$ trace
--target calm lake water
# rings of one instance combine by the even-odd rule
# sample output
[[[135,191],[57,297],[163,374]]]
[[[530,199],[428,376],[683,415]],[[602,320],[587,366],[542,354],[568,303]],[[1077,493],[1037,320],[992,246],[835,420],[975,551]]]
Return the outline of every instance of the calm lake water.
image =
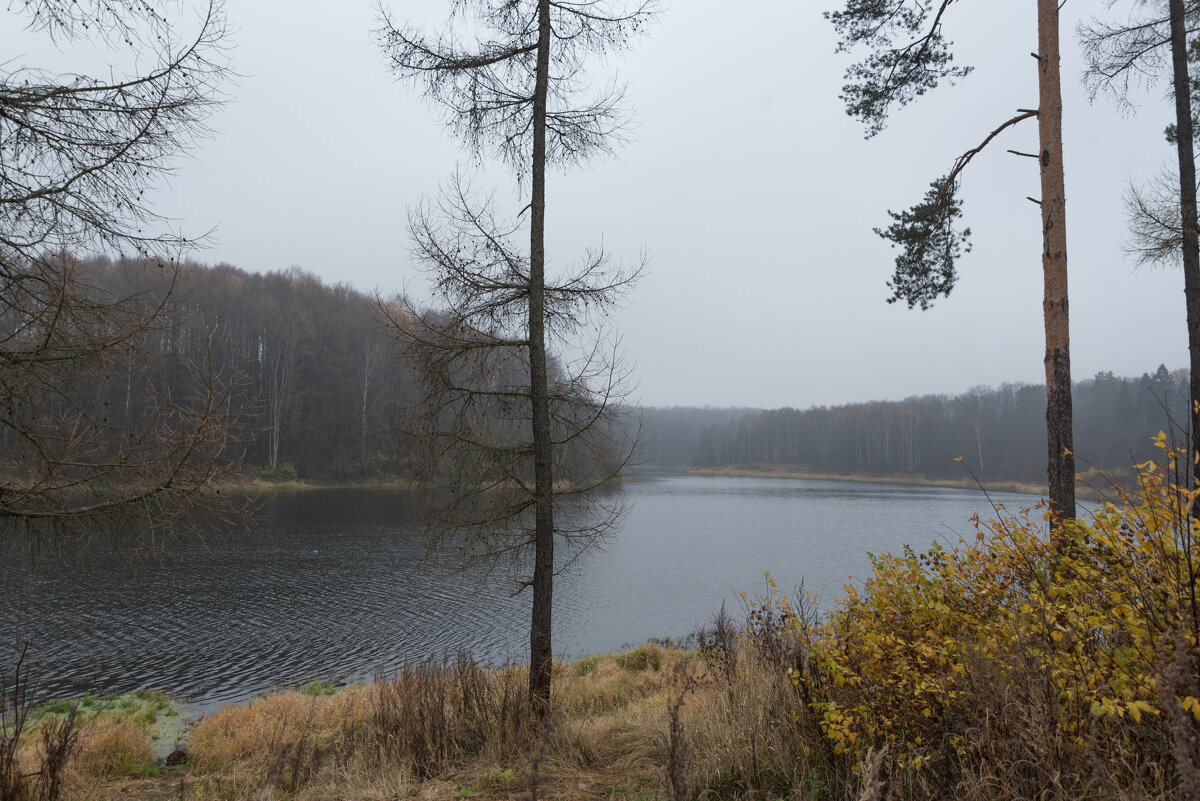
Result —
[[[403,492],[340,489],[281,494],[270,503],[260,530],[206,546],[189,545],[171,562],[130,564],[100,550],[91,556],[87,572],[9,559],[0,576],[0,644],[26,640],[42,675],[43,697],[82,693],[86,689],[120,692],[153,686],[208,709],[283,685],[321,678],[343,681],[371,676],[376,669],[464,647],[487,663],[526,660],[529,596],[511,596],[511,585],[426,562]],[[567,658],[659,637],[688,635],[726,603],[736,609],[733,590],[761,591],[766,569],[786,588],[802,582],[831,601],[846,582],[869,571],[868,554],[972,536],[969,517],[992,509],[979,491],[853,482],[711,477],[648,473],[624,487],[634,509],[616,538],[556,581],[554,650]],[[991,497],[1014,511],[1037,500],[1031,496],[1000,493]],[[0,667],[11,671],[12,653],[1,653]]]

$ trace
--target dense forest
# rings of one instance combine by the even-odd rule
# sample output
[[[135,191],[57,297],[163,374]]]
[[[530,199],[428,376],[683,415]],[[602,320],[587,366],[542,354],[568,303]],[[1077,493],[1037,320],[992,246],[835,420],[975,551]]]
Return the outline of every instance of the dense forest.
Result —
[[[255,274],[229,265],[171,264],[153,260],[72,259],[64,256],[97,303],[125,303],[157,321],[138,335],[144,341],[113,358],[103,374],[82,376],[72,401],[97,423],[98,445],[116,450],[129,431],[144,432],[160,413],[164,396],[185,410],[212,401],[204,393],[222,392],[221,419],[213,421],[224,437],[222,460],[253,476],[334,480],[405,476],[413,472],[412,447],[405,438],[421,400],[417,382],[401,358],[395,327],[406,319],[400,300],[374,297],[342,284],[330,285],[299,268]],[[19,465],[30,444],[6,430],[0,445],[0,461]],[[513,384],[513,365],[495,360],[493,382]],[[549,370],[553,386],[563,383],[564,368],[551,357]],[[48,404],[43,399],[25,404],[23,414],[36,416]],[[580,457],[574,452],[564,455],[564,464]]]
[[[696,465],[715,466],[762,463],[791,465],[818,473],[895,475],[961,479],[967,476],[958,456],[983,480],[1043,483],[1045,479],[1045,386],[1011,383],[995,388],[979,386],[957,396],[927,395],[902,400],[752,412],[706,427],[697,440],[693,461]],[[1081,473],[1092,469],[1120,473],[1150,455],[1150,437],[1161,430],[1170,430],[1187,423],[1188,371],[1171,372],[1163,365],[1139,378],[1123,378],[1106,371],[1074,385],[1073,398],[1076,453]],[[1176,441],[1186,441],[1177,430]]]
[[[407,474],[409,466],[401,432],[405,412],[413,403],[414,385],[385,326],[378,299],[344,285],[329,285],[298,268],[261,274],[222,264],[211,268],[190,262],[173,271],[153,262],[97,259],[84,262],[88,282],[101,297],[136,297],[146,306],[167,302],[161,329],[145,333],[158,339],[150,362],[127,362],[89,392],[116,432],[153,415],[155,393],[165,391],[177,401],[188,401],[198,369],[224,376],[231,386],[225,401],[226,458],[252,473],[330,479]],[[805,409],[643,408],[642,463],[663,467],[780,464],[820,473],[896,475],[930,478],[964,478],[960,455],[983,480],[1040,482],[1044,474],[1044,386],[1008,383],[997,388],[977,387],[957,396],[936,395]],[[1074,386],[1076,442],[1081,467],[1120,470],[1147,455],[1150,435],[1186,419],[1187,373],[1161,367],[1136,379],[1103,372]],[[7,439],[1,445],[11,459],[20,444]]]
[[[93,259],[82,263],[83,276],[97,299],[127,298],[146,308],[163,307],[158,326],[143,333],[151,342],[115,364],[100,384],[83,387],[114,438],[156,415],[156,398],[165,395],[184,406],[196,403],[196,375],[220,375],[224,385],[224,458],[254,472],[346,478],[394,467],[397,457],[391,417],[404,402],[409,385],[379,316],[376,299],[343,285],[330,286],[297,268],[282,272],[252,273],[230,266],[166,265],[154,261]],[[7,458],[15,458],[23,443],[6,440]]]

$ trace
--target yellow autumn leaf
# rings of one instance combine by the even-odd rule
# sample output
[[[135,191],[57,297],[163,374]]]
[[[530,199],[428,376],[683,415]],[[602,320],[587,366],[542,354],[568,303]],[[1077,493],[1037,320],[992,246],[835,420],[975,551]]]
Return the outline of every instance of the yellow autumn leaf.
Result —
[[[1158,714],[1158,711],[1145,701],[1140,700],[1136,700],[1127,704],[1127,709],[1131,718],[1136,722],[1141,722],[1142,713]]]
[[[1184,709],[1191,712],[1198,722],[1200,722],[1200,700],[1192,696],[1187,696],[1182,699],[1182,705]]]

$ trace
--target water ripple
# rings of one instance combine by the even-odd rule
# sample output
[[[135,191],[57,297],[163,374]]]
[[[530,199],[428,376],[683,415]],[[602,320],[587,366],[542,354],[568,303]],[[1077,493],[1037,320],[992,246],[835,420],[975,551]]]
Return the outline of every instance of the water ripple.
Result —
[[[170,564],[131,563],[102,550],[89,554],[87,573],[52,564],[6,563],[0,576],[0,644],[28,640],[41,670],[44,696],[74,695],[90,689],[113,693],[154,686],[209,709],[278,687],[320,678],[339,681],[369,678],[375,670],[466,647],[480,660],[496,664],[526,658],[529,595],[510,596],[510,585],[488,584],[480,572],[460,572],[426,562],[402,493],[340,489],[280,496],[268,510],[264,529],[204,545],[188,544]],[[950,538],[940,522],[949,521],[966,531],[969,514],[988,508],[981,495],[959,490],[772,479],[669,476],[634,483],[629,490],[636,505],[621,535],[555,584],[555,644],[568,657],[660,636],[686,634],[707,620],[734,588],[754,591],[762,586],[761,571],[771,569],[785,587],[804,579],[810,588],[836,590],[850,573],[864,574],[867,550],[878,552]],[[1000,496],[1016,507],[1030,502],[1028,496]]]

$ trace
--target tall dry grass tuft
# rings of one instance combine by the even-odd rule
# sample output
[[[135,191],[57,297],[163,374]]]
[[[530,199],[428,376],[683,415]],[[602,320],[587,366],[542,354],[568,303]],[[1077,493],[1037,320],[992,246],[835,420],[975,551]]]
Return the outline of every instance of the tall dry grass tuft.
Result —
[[[616,772],[625,775],[659,773],[664,751],[664,715],[672,690],[675,674],[681,662],[695,659],[651,643],[625,653],[594,655],[570,665],[556,666],[552,698],[552,712],[558,716],[552,752],[555,762],[568,770]]]
[[[91,720],[78,745],[78,768],[89,776],[99,778],[125,778],[152,775],[157,769],[151,738],[145,729],[126,721],[101,718]],[[44,739],[50,739],[49,730],[57,727],[43,729]],[[51,753],[51,747],[47,744],[44,749],[47,754]],[[59,726],[67,722],[65,717]],[[61,751],[61,747],[53,750]]]
[[[436,777],[459,765],[480,759],[501,762],[521,759],[536,736],[531,730],[521,669],[492,670],[479,665],[464,653],[454,658],[429,659],[377,677],[371,685],[354,685],[329,696],[287,691],[264,696],[244,706],[228,707],[202,720],[192,732],[189,749],[193,771],[206,775],[217,796],[233,798],[251,791],[320,794],[320,789],[350,786],[406,786]]]
[[[682,715],[682,708],[688,695],[695,687],[695,678],[685,662],[678,666],[677,675],[679,687],[667,710],[668,729],[667,734],[665,772],[672,799],[676,801],[695,801],[700,795],[695,783],[695,763],[692,749],[686,733]]]
[[[531,720],[519,670],[491,671],[480,666],[463,651],[455,659],[427,660],[404,668],[391,677],[379,676],[372,687],[372,713],[368,720],[367,735],[385,760],[402,763],[419,778],[426,779],[441,773],[454,761],[476,756],[485,751],[500,760],[530,743]]]
[[[549,794],[543,790],[545,779],[550,778],[546,774],[547,768],[551,758],[552,747],[559,724],[559,715],[553,712],[544,719],[541,731],[529,760],[528,770],[526,774],[526,791],[519,796],[520,801],[537,801]]]
[[[1181,794],[1185,798],[1200,798],[1200,728],[1197,724],[1200,719],[1200,715],[1190,714],[1179,700],[1186,698],[1200,698],[1200,666],[1188,660],[1189,651],[1182,637],[1178,636],[1171,660],[1161,670],[1162,680],[1159,689],[1160,702],[1165,714],[1167,726],[1170,732],[1170,744]]]
[[[848,790],[853,763],[832,753],[832,743],[825,737],[813,700],[826,683],[813,658],[813,622],[816,616],[811,600],[802,595],[797,600],[775,595],[772,583],[767,597],[746,601],[743,620],[736,624],[723,607],[711,626],[698,633],[703,657],[700,667],[682,686],[691,685],[690,698],[668,716],[668,743],[677,729],[685,730],[694,776],[668,775],[673,792],[715,798],[841,798]],[[679,774],[681,761],[668,758],[668,774]]]
[[[27,650],[23,649],[16,663],[12,680],[0,672],[0,801],[24,801],[34,794],[20,759],[21,740],[33,707],[33,688],[23,668]]]
[[[859,788],[857,801],[881,801],[884,797],[884,786],[882,780],[882,768],[887,752],[887,746],[877,749],[870,749],[860,766]]]
[[[295,691],[277,692],[254,700],[244,706],[229,706],[201,720],[191,733],[188,750],[192,772],[207,776],[210,790],[217,798],[239,798],[251,792],[268,793],[277,790],[294,793],[336,772],[351,770],[362,760],[366,726],[373,707],[368,688],[354,684],[333,695],[310,695]]]

